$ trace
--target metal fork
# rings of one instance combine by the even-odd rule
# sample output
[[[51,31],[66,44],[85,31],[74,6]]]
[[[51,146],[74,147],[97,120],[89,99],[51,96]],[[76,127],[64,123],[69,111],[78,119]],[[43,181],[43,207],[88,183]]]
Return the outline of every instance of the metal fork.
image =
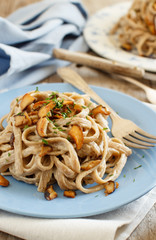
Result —
[[[70,68],[69,67],[66,67],[62,68],[58,68],[57,72],[60,77],[65,81],[69,83],[77,88],[83,92],[87,94],[99,104],[100,104],[108,108],[111,112],[110,116],[112,120],[112,127],[111,131],[113,136],[118,138],[122,140],[127,146],[137,148],[146,149],[150,147],[155,146],[151,143],[156,143],[156,136],[154,136],[146,132],[140,128],[133,122],[127,119],[121,118],[107,103],[94,92],[82,78],[81,76]]]

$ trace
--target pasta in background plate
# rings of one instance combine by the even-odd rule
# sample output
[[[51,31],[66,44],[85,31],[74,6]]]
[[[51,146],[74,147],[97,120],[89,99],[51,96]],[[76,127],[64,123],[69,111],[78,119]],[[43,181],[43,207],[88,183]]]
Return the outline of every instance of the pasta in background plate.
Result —
[[[10,112],[0,119],[0,172],[4,175],[11,175],[16,179],[31,184],[35,184],[39,192],[45,192],[48,185],[56,182],[62,190],[74,190],[78,189],[85,193],[91,193],[105,188],[107,183],[113,182],[117,179],[126,163],[127,157],[131,154],[131,150],[127,147],[118,138],[111,138],[106,134],[109,130],[107,119],[110,113],[104,106],[97,105],[91,101],[87,95],[82,95],[72,92],[61,93],[49,91],[40,91],[36,90],[28,93],[13,100],[10,106]],[[88,184],[98,183],[91,187]]]
[[[124,49],[128,51],[136,51],[137,54],[141,56],[155,58],[156,56],[156,1],[154,0],[134,0],[134,1],[131,7],[126,15],[120,18],[120,19],[111,31],[111,35],[117,33],[120,46]]]

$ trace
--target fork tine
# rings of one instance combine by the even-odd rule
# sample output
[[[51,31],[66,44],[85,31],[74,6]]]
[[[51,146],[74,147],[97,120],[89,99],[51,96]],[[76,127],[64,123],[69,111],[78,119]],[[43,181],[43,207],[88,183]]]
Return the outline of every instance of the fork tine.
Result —
[[[145,137],[153,139],[156,139],[156,136],[153,135],[148,133],[140,128],[138,127],[136,130],[136,132],[144,136]]]
[[[134,143],[138,143],[137,144],[149,147],[154,147],[154,145],[146,142],[144,141],[142,141],[134,137],[134,135],[129,135],[124,138]]]
[[[152,139],[149,138],[139,134],[136,132],[135,132],[132,134],[130,135],[132,136],[146,142],[152,143],[156,143],[156,140]]]
[[[144,149],[149,149],[149,147],[138,144],[131,142],[123,138],[122,140],[125,144],[127,146],[135,148]]]

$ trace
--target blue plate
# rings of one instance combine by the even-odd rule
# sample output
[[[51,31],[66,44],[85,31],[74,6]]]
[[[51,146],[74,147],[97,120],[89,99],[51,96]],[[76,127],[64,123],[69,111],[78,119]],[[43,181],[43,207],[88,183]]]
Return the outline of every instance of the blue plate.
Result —
[[[63,196],[63,192],[56,184],[55,188],[59,197],[51,201],[45,200],[43,193],[37,192],[36,186],[17,181],[10,176],[6,178],[10,181],[10,186],[6,188],[0,187],[0,208],[4,210],[18,214],[36,217],[53,218],[72,218],[89,216],[99,214],[113,210],[133,201],[146,193],[156,185],[156,149],[154,146],[152,149],[146,150],[133,149],[133,154],[128,159],[126,165],[118,179],[119,187],[114,193],[109,195],[106,197],[103,190],[89,194],[85,194],[77,190],[77,196],[73,199],[68,199]],[[156,135],[156,113],[139,101],[131,97],[113,90],[92,86],[93,89],[114,109],[123,117],[127,118],[134,121],[139,126],[150,133]],[[9,111],[10,102],[15,98],[29,91],[37,89],[35,85],[13,90],[0,94],[0,102],[2,103],[0,109],[0,118]],[[68,84],[56,83],[58,84],[38,84],[39,90],[47,90],[65,92],[70,92],[74,91],[80,93],[73,87]],[[137,167],[141,165],[138,169]],[[111,124],[110,119],[109,122]]]

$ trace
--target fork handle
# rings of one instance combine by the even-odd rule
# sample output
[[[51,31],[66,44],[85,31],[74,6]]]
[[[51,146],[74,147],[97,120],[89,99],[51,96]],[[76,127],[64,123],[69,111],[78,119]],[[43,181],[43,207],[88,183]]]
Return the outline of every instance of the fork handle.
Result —
[[[56,58],[84,65],[107,72],[108,73],[114,73],[126,76],[132,76],[130,77],[141,79],[145,74],[145,73],[144,69],[137,67],[133,67],[121,64],[114,61],[108,60],[103,58],[90,55],[86,53],[76,52],[63,49],[56,49],[56,47],[53,51],[53,56]]]
[[[57,71],[58,75],[65,81],[69,83],[88,95],[99,104],[104,106],[108,108],[109,109],[111,113],[110,115],[113,121],[113,117],[118,118],[116,117],[120,118],[119,116],[106,102],[91,89],[87,83],[83,80],[79,74],[71,69],[72,68],[66,67],[62,67],[64,68],[58,68]]]

